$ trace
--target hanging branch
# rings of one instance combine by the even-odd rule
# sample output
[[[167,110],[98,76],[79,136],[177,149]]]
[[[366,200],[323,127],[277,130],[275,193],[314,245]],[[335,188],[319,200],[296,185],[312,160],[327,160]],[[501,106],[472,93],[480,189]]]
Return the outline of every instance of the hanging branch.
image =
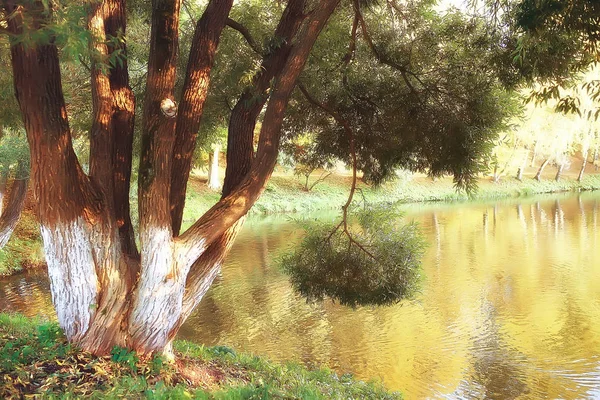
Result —
[[[298,83],[298,87],[308,102],[316,107],[321,109],[332,117],[338,124],[342,126],[345,132],[348,137],[352,164],[352,182],[350,192],[347,201],[342,207],[343,215],[342,220],[332,231],[328,237],[327,242],[341,227],[343,233],[349,238],[349,246],[353,244],[378,263],[378,259],[368,250],[362,245],[354,239],[348,228],[348,210],[351,204],[356,191],[357,177],[357,159],[354,133],[347,120],[342,117],[335,111],[323,103],[318,101],[310,94],[302,83]]]

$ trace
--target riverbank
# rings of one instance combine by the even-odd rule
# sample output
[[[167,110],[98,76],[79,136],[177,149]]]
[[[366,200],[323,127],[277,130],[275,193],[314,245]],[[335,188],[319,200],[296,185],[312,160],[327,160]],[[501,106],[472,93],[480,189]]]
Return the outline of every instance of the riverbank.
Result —
[[[309,370],[297,364],[276,364],[255,356],[239,354],[227,347],[205,347],[182,341],[175,341],[176,362],[170,363],[159,357],[141,362],[135,354],[122,349],[114,349],[111,357],[95,357],[69,345],[56,324],[26,318],[22,316],[0,313],[0,395],[2,399],[22,398],[30,396],[49,398],[91,398],[210,399],[269,399],[274,398],[297,399],[401,399],[401,394],[386,391],[382,385],[357,381],[349,375],[339,376],[327,369]]]
[[[478,190],[470,195],[456,190],[450,177],[433,180],[425,176],[408,175],[376,187],[359,182],[358,191],[354,198],[357,205],[364,201],[370,204],[387,204],[444,201],[460,201],[494,199],[529,196],[537,194],[596,190],[600,189],[600,174],[586,174],[581,182],[577,182],[574,176],[567,174],[558,182],[547,178],[541,181],[525,178],[521,181],[506,177],[498,182],[494,182],[488,178],[481,178],[478,183]],[[333,174],[309,191],[304,191],[304,181],[290,174],[280,173],[273,176],[261,197],[250,213],[255,214],[294,213],[298,214],[326,210],[339,210],[346,200],[351,183],[351,176],[344,174]],[[0,251],[0,276],[7,276],[29,268],[43,266],[43,253],[39,235],[39,229],[30,207],[24,212],[15,232],[6,247]],[[190,225],[219,200],[221,194],[206,187],[206,178],[201,175],[192,175],[189,183],[183,222],[184,229]],[[135,211],[135,198],[132,207]]]
[[[362,182],[358,182],[358,192],[355,196],[355,204],[361,204],[364,200],[369,204],[385,204],[442,201],[464,201],[521,197],[539,194],[596,190],[600,189],[600,174],[587,174],[580,183],[573,177],[566,176],[558,182],[553,180],[537,180],[525,177],[522,181],[512,178],[503,178],[498,183],[484,177],[478,180],[478,191],[468,194],[463,191],[457,191],[450,177],[433,180],[424,176],[406,176],[377,187],[370,186]],[[259,201],[251,210],[250,214],[296,213],[304,213],[325,210],[341,209],[347,198],[351,182],[351,175],[332,175],[309,191],[305,191],[303,181],[297,177],[281,174],[272,177]],[[188,226],[197,219],[219,199],[219,194],[207,188],[204,177],[194,176],[189,182],[183,226]]]

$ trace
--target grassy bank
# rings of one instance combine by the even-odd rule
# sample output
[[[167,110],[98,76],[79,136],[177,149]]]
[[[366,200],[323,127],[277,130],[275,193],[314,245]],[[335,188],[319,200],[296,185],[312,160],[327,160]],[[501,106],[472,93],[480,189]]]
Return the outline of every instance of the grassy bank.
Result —
[[[557,182],[553,180],[545,180],[539,181],[529,178],[519,181],[513,178],[505,178],[498,182],[493,182],[489,179],[479,179],[478,190],[470,196],[466,193],[457,191],[450,177],[435,180],[422,176],[400,178],[375,188],[359,181],[359,190],[355,197],[355,202],[361,202],[364,198],[369,204],[426,202],[431,201],[456,201],[494,199],[528,196],[537,194],[595,190],[600,189],[600,175],[585,175],[583,182],[578,182],[572,177],[566,177]],[[252,214],[291,213],[302,213],[323,210],[339,209],[346,201],[351,183],[351,177],[343,175],[332,175],[309,192],[303,190],[303,182],[296,177],[288,175],[276,175],[271,178],[263,194],[251,211]],[[219,194],[207,188],[203,179],[195,177],[190,180],[183,226],[187,226],[198,218],[218,200]]]
[[[513,178],[505,178],[498,182],[493,182],[489,179],[480,179],[478,191],[470,197],[465,192],[457,192],[450,178],[439,179],[434,181],[424,176],[406,176],[378,187],[373,187],[360,182],[355,197],[355,202],[360,202],[364,199],[370,204],[393,203],[402,202],[457,201],[491,199],[528,196],[537,194],[600,189],[600,174],[587,174],[581,183],[577,182],[573,176],[567,176],[557,182],[549,178],[539,181],[529,178],[519,181]],[[308,192],[303,190],[304,182],[291,174],[280,174],[272,177],[257,204],[251,209],[251,214],[294,213],[303,213],[324,210],[339,210],[347,198],[352,178],[347,175],[332,175]],[[31,211],[26,209],[13,236],[5,248],[0,251],[0,276],[12,274],[26,268],[43,264],[43,255],[39,238],[39,229]],[[183,225],[184,229],[194,222],[220,198],[220,194],[207,188],[202,176],[192,176],[189,182]],[[137,210],[134,204],[133,209]]]
[[[170,364],[157,357],[141,362],[134,354],[122,349],[113,349],[112,357],[96,358],[67,344],[57,324],[31,320],[18,315],[0,314],[0,398],[6,399],[31,397],[52,398],[104,398],[195,399],[400,399],[400,394],[387,392],[381,385],[369,384],[355,380],[349,375],[339,376],[327,369],[308,370],[296,364],[275,364],[258,357],[238,354],[226,347],[204,347],[185,342],[175,342],[176,361]]]

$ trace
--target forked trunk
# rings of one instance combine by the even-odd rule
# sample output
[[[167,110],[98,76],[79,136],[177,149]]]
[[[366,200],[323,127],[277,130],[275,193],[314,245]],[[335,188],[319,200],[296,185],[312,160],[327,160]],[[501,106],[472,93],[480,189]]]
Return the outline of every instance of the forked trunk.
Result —
[[[535,180],[539,181],[541,180],[541,176],[545,167],[546,167],[550,160],[548,157],[542,164],[538,170],[534,178]]]
[[[147,354],[166,350],[182,324],[209,288],[248,211],[260,196],[275,166],[284,111],[315,40],[340,0],[315,1],[311,12],[299,14],[293,40],[268,80],[274,82],[263,120],[256,157],[249,154],[243,158],[245,174],[229,177],[230,189],[224,191],[222,199],[180,236],[178,226],[173,228],[171,211],[181,203],[170,201],[173,164],[178,172],[187,170],[173,161],[178,158],[187,162],[189,144],[196,131],[194,127],[202,110],[186,108],[186,94],[178,112],[174,97],[175,71],[178,42],[178,17],[180,0],[153,0],[151,43],[143,121],[139,179],[139,256],[131,241],[128,217],[119,205],[128,188],[133,102],[124,70],[113,67],[108,75],[94,64],[92,70],[94,119],[92,130],[90,176],[84,173],[73,150],[60,76],[58,52],[52,39],[40,44],[14,42],[11,48],[14,83],[27,134],[31,156],[31,175],[48,268],[52,297],[58,320],[68,340],[95,354],[107,354],[116,345]],[[111,50],[102,38],[112,32],[124,33],[123,0],[105,0],[91,7],[90,29],[97,55],[109,54]],[[19,2],[0,0],[10,17],[8,28],[14,36],[38,30],[45,26],[50,15],[43,1]],[[189,62],[186,79],[196,99],[206,97],[206,82],[193,82],[197,71],[206,80],[211,64],[210,56],[205,62]],[[208,9],[222,20],[232,3],[212,0]],[[194,121],[183,125],[185,146],[177,148],[176,123],[187,118]],[[214,34],[213,28],[222,22],[206,24],[207,34],[201,28],[197,41]],[[305,0],[290,0],[291,8],[304,10]],[[243,130],[256,122],[251,120]]]

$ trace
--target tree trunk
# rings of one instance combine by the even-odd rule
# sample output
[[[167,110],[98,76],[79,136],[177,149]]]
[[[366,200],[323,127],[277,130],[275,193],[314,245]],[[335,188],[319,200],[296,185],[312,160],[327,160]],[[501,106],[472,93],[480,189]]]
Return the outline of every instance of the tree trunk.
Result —
[[[93,163],[89,177],[84,173],[73,150],[61,82],[57,49],[52,38],[42,44],[14,42],[10,49],[17,97],[25,125],[31,156],[31,177],[47,262],[52,298],[60,325],[69,341],[94,354],[108,354],[115,344],[135,350],[140,354],[160,352],[168,348],[175,334],[210,286],[247,213],[260,196],[275,166],[284,114],[288,101],[315,41],[340,0],[316,1],[312,10],[304,10],[304,0],[289,0],[288,5],[303,4],[303,21],[275,78],[263,121],[257,153],[246,175],[226,178],[234,190],[225,191],[220,201],[180,236],[175,237],[171,221],[171,198],[173,148],[177,110],[173,97],[177,48],[179,0],[153,0],[152,25],[147,87],[144,109],[139,177],[140,258],[132,257],[122,243],[115,193],[120,170],[128,161],[114,159],[114,155],[128,147],[128,141],[118,151],[117,122],[107,123],[106,119],[124,111],[114,104],[119,95],[116,82],[94,67],[92,83],[94,87]],[[7,26],[13,35],[23,34],[25,28],[35,31],[46,25],[49,15],[42,1],[14,4],[13,0],[0,0],[11,17]],[[105,7],[114,2],[124,5],[123,0],[106,0],[97,8],[92,7],[90,22],[96,51],[103,53],[102,33],[113,20],[104,19]],[[102,169],[101,160],[105,161],[110,174]],[[124,117],[121,122],[132,122]]]
[[[213,151],[209,158],[209,162],[208,179],[207,184],[210,189],[217,190],[221,188],[221,183],[219,177],[219,164],[220,146],[217,142],[213,147]]]
[[[595,167],[595,171],[598,171],[598,164],[596,162],[598,159],[598,147],[595,147],[594,152],[593,158],[593,162]]]
[[[226,178],[223,187],[223,195],[227,194],[233,190],[250,170],[254,156],[253,140],[256,121],[268,98],[268,90],[274,77],[281,73],[291,50],[291,42],[305,17],[304,10],[307,0],[289,1],[278,24],[274,37],[278,37],[282,44],[274,51],[264,57],[259,72],[254,79],[252,88],[244,92],[234,107],[230,117],[228,131],[227,155]]]
[[[516,177],[517,180],[522,181],[523,173],[527,163],[529,156],[529,150],[526,150],[526,152],[523,158],[522,164],[521,165],[518,169]]]
[[[558,165],[557,172],[555,176],[555,181],[558,182],[560,180],[561,176],[562,173],[564,168],[564,164],[562,163]]]
[[[537,155],[538,145],[537,140],[536,143],[534,145],[530,166],[530,167],[534,167],[535,165]]]
[[[57,49],[50,39],[49,44],[27,45],[16,43],[10,48],[15,88],[29,143],[33,189],[48,268],[52,297],[58,320],[68,339],[91,351],[106,354],[114,344],[127,345],[121,323],[125,311],[126,295],[131,285],[118,243],[118,230],[106,210],[102,195],[83,172],[73,150],[61,82]],[[13,34],[22,34],[26,20],[29,29],[40,29],[48,17],[44,6],[40,1],[17,6],[5,0],[4,5],[13,16],[7,25]]]
[[[6,208],[0,211],[0,249],[4,247],[10,238],[19,220],[25,201],[27,191],[28,181],[27,179],[21,179],[19,180],[15,180],[12,185]]]
[[[544,169],[549,162],[551,160],[548,158],[549,159],[545,159],[545,160],[540,167],[537,172],[534,178],[535,180],[540,181],[541,179],[541,175]]]
[[[582,181],[586,166],[587,165],[588,149],[586,148],[582,155],[583,159],[582,161],[582,165],[578,175],[577,181],[580,182]]]
[[[221,34],[234,0],[211,0],[207,6],[206,10],[196,25],[186,72],[182,95],[178,112],[173,153],[173,172],[171,178],[171,191],[170,196],[172,228],[175,235],[179,234],[182,219],[188,180],[192,162],[192,158],[196,144],[197,133],[199,129],[210,80],[210,72],[214,63],[214,58]]]

